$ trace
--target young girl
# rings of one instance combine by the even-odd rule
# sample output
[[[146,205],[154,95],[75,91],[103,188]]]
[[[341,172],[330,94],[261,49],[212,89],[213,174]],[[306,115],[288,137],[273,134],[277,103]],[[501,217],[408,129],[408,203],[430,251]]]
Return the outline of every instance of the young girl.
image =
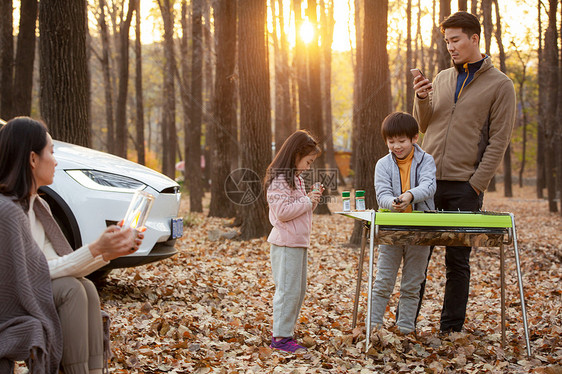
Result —
[[[299,130],[293,133],[284,143],[267,170],[265,185],[269,207],[269,218],[273,228],[268,238],[271,245],[271,264],[275,287],[275,294],[273,300],[273,328],[271,348],[293,353],[306,348],[298,344],[293,337],[296,322],[305,296],[307,272],[307,251],[310,241],[312,221],[312,213],[321,198],[323,188],[315,189],[307,194],[301,172],[308,170],[320,152],[317,141],[306,131]]]

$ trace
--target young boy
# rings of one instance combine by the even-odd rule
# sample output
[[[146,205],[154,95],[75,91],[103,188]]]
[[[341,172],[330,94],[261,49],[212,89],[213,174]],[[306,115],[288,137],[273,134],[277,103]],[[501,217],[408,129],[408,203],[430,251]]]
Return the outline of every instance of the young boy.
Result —
[[[385,118],[381,127],[382,135],[389,149],[389,153],[377,162],[375,172],[375,184],[376,196],[379,207],[398,212],[434,210],[433,196],[436,190],[435,163],[432,156],[424,151],[416,144],[418,140],[418,123],[410,114],[396,111]],[[402,277],[397,325],[401,334],[408,334],[415,331],[415,324],[421,284],[424,278],[429,255],[429,246],[401,245],[380,245],[376,277],[372,297],[371,324],[381,326],[388,301],[393,290],[400,265],[403,260]]]

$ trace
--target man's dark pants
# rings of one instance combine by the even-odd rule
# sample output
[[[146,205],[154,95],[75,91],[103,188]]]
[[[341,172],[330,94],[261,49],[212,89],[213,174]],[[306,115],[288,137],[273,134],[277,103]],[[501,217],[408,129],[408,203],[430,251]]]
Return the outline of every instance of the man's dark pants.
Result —
[[[445,255],[446,273],[446,280],[444,300],[441,316],[440,331],[461,331],[464,323],[469,292],[470,274],[470,267],[469,263],[471,247],[447,246]],[[447,211],[477,211],[481,210],[483,199],[483,191],[479,196],[468,182],[456,181],[446,181],[438,180],[434,200],[437,209]],[[425,277],[420,290],[420,299],[418,309],[418,315],[420,310],[425,288]],[[432,246],[428,260],[428,264],[433,250]]]

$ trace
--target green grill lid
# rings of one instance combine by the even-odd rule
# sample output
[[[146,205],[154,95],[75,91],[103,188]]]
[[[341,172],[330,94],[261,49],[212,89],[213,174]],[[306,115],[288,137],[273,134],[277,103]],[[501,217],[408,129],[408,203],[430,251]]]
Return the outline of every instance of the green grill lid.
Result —
[[[508,228],[512,227],[511,216],[506,213],[466,212],[445,212],[425,213],[421,212],[409,213],[385,212],[376,212],[375,217],[375,225],[402,226],[421,226],[444,227],[478,227],[501,228]]]

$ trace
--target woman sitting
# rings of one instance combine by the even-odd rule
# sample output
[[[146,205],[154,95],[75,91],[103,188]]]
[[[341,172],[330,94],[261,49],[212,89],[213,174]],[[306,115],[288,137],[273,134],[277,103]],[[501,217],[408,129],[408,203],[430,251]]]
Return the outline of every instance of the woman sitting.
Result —
[[[144,237],[142,233],[129,228],[123,229],[117,226],[109,226],[97,240],[90,244],[73,251],[53,217],[47,204],[37,193],[39,188],[52,183],[57,163],[54,156],[54,148],[52,139],[43,123],[27,117],[18,117],[10,121],[0,129],[0,193],[4,204],[17,205],[28,217],[21,218],[21,214],[14,214],[21,224],[20,228],[24,239],[33,238],[33,245],[26,241],[9,250],[25,258],[29,252],[35,254],[40,249],[46,257],[51,280],[52,295],[60,321],[60,328],[56,322],[52,321],[54,336],[62,331],[62,357],[61,368],[65,374],[83,373],[101,373],[103,366],[103,331],[99,297],[93,282],[83,277],[107,264],[110,260],[132,253],[138,249]],[[45,266],[39,265],[27,269],[29,279],[34,280],[35,273],[43,279]],[[49,358],[56,358],[57,353],[56,340],[43,348]],[[0,240],[5,243],[10,234],[0,230]],[[5,284],[1,283],[0,296],[7,292]],[[4,321],[3,311],[0,321],[0,327]],[[0,355],[0,361],[4,358],[14,358]],[[13,289],[19,294],[18,285]],[[17,313],[26,312],[25,307]],[[3,208],[0,215],[5,216]]]

